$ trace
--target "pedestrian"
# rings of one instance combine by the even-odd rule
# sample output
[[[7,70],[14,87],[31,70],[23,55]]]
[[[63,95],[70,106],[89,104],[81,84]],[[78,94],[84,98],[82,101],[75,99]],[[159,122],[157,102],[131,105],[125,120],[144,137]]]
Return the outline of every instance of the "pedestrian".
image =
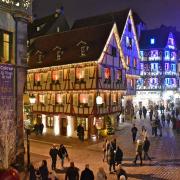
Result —
[[[146,160],[146,156],[151,162],[151,159],[148,154],[148,153],[150,146],[150,142],[146,136],[143,146],[144,156],[144,160]]]
[[[133,126],[131,130],[132,134],[133,143],[135,143],[136,139],[137,132],[138,130],[136,126],[135,125],[134,123]]]
[[[153,109],[151,108],[149,112],[150,121],[152,121],[153,113]]]
[[[49,174],[47,165],[47,161],[45,159],[44,161],[43,159],[42,164],[39,168],[39,171],[41,175],[42,180],[48,180],[48,176]]]
[[[65,180],[79,180],[79,169],[78,168],[74,166],[74,162],[70,162],[70,167],[68,167],[65,175]]]
[[[111,141],[111,144],[114,151],[116,150],[116,139],[115,137],[113,141]]]
[[[140,158],[140,164],[141,166],[143,162],[142,161],[142,154],[143,148],[143,144],[141,140],[137,140],[136,154],[135,158],[133,162],[134,162],[135,165],[138,157]]]
[[[171,120],[173,128],[174,129],[176,129],[176,117],[174,116],[172,116]]]
[[[94,176],[93,171],[89,169],[89,164],[87,164],[86,163],[85,168],[82,172],[81,175],[80,180],[94,180]]]
[[[49,155],[50,155],[52,164],[51,165],[52,170],[56,170],[56,164],[58,152],[58,149],[57,149],[55,144],[54,143],[51,149],[50,148]]]
[[[162,126],[159,118],[156,119],[157,127],[159,130],[159,134],[160,132],[159,136],[162,136]]]
[[[36,135],[36,137],[39,133],[39,127],[37,123],[34,125],[34,131]]]
[[[119,164],[118,167],[116,174],[117,176],[117,180],[119,180],[123,179],[122,177],[124,176],[124,179],[124,180],[127,180],[128,176],[127,178],[127,174],[125,170],[123,169],[121,164]]]
[[[107,151],[109,142],[106,138],[103,144],[103,163],[106,159],[107,161]]]
[[[36,180],[36,171],[33,164],[31,163],[29,167],[29,180]]]
[[[58,180],[58,178],[56,173],[53,169],[53,171],[49,173],[49,175],[48,180]]]
[[[111,146],[108,150],[108,157],[109,171],[111,175],[112,171],[111,172],[113,166],[113,170],[115,173],[115,155],[114,150]]]
[[[171,116],[168,112],[166,120],[167,122],[168,128],[170,126]]]
[[[123,156],[123,152],[118,145],[115,155],[115,159],[116,165],[118,165],[122,163]]]
[[[79,124],[77,128],[77,134],[80,140],[83,141],[84,141],[84,126],[83,128],[82,124]]]
[[[64,168],[64,161],[66,157],[69,161],[69,156],[67,150],[63,144],[61,144],[59,150],[58,149],[58,154],[60,158],[61,162],[61,167]]]
[[[164,128],[165,125],[165,115],[166,114],[162,113],[161,117],[161,121]]]
[[[141,120],[142,117],[142,109],[140,107],[139,112],[139,116]]]
[[[146,110],[145,106],[143,106],[143,111],[142,109],[143,113],[144,119],[146,119],[147,109]]]
[[[43,134],[44,124],[41,122],[39,125],[39,131],[41,135]]]
[[[142,125],[141,134],[143,141],[145,139],[147,135],[147,131],[144,125],[143,127]]]
[[[97,173],[96,180],[107,180],[107,176],[103,168],[104,167],[100,167]]]

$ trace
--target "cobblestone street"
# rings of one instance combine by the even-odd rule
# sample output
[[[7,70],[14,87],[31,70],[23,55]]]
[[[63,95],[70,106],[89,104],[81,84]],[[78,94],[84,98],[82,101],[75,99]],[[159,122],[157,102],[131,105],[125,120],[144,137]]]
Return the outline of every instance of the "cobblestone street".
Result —
[[[116,132],[117,144],[118,146],[119,144],[124,153],[123,167],[127,171],[129,179],[135,180],[136,179],[142,179],[147,180],[151,179],[158,180],[180,180],[180,135],[172,131],[171,127],[165,127],[163,130],[163,137],[151,137],[151,129],[149,120],[137,120],[136,124],[140,132],[142,124],[148,129],[148,135],[150,139],[151,143],[150,151],[149,153],[152,158],[152,161],[144,161],[143,166],[139,166],[139,161],[135,166],[132,161],[135,155],[135,145],[132,143],[131,132],[130,130],[132,125],[128,124]],[[90,168],[93,170],[95,175],[99,167],[103,166],[110,180],[116,179],[116,176],[113,174],[109,174],[108,167],[107,163],[102,160],[103,155],[102,150],[102,142],[94,144],[85,142],[85,144],[78,142],[77,145],[74,141],[72,144],[67,146],[70,158],[81,171],[83,170],[86,163],[90,164]],[[48,159],[49,171],[50,169],[50,165],[49,150],[51,146],[48,142],[44,143],[42,138],[40,142],[36,141],[31,141],[31,160],[36,164],[34,165],[39,166],[42,159]],[[57,163],[58,173],[60,179],[64,179],[64,175],[61,170],[59,159]],[[65,160],[65,167],[69,166],[69,162]],[[59,142],[56,143],[59,144]]]

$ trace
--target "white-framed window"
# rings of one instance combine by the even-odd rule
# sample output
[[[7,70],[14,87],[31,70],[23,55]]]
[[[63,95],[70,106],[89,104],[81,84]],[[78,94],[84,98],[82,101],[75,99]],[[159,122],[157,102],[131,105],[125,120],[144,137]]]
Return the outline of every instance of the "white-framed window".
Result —
[[[157,72],[158,70],[158,63],[151,63],[151,72]]]
[[[168,71],[169,69],[169,63],[165,63],[165,70]]]
[[[176,72],[176,64],[171,64],[171,70],[172,72]]]
[[[176,60],[176,52],[171,52],[171,60]]]
[[[165,51],[165,60],[170,60],[170,52],[169,51]]]

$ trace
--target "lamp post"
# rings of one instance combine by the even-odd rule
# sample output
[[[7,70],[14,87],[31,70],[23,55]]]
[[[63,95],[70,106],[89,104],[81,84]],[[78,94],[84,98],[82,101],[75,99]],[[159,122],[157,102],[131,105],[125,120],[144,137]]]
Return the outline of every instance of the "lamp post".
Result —
[[[27,167],[29,171],[30,163],[30,145],[29,136],[31,133],[31,128],[29,126],[25,126],[26,137],[27,143]],[[29,96],[29,99],[31,108],[30,109],[32,114],[33,109],[32,108],[34,103],[35,105],[36,100],[35,96],[33,94]],[[33,118],[33,113],[32,116]]]

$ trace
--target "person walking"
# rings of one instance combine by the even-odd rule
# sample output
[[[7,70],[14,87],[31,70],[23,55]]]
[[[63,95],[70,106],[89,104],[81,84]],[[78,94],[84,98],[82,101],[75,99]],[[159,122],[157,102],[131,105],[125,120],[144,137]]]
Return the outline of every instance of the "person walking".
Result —
[[[107,176],[103,168],[104,167],[100,167],[97,173],[96,180],[107,180]]]
[[[80,180],[94,180],[94,176],[93,171],[89,169],[89,164],[87,164],[86,163],[85,168],[82,172],[81,175]]]
[[[162,113],[161,117],[161,121],[164,128],[165,125],[165,115],[166,114]]]
[[[115,159],[116,165],[118,165],[122,163],[123,156],[123,152],[118,145],[115,155]]]
[[[52,161],[51,168],[52,170],[56,170],[56,164],[58,152],[58,149],[57,149],[55,144],[54,143],[51,149],[50,148],[49,154],[51,158],[51,163]]]
[[[123,169],[121,164],[119,164],[118,167],[117,172],[116,170],[117,180],[121,180],[122,178],[120,177],[124,176],[125,178],[123,179],[127,180],[128,176],[127,178],[127,174],[125,170]]]
[[[143,144],[141,140],[137,140],[136,154],[135,158],[133,162],[134,162],[135,165],[138,157],[140,158],[140,164],[141,166],[143,162],[142,161],[142,154],[143,148]]]
[[[80,140],[83,141],[84,141],[84,126],[83,128],[82,124],[79,124],[77,128],[77,134]]]
[[[147,109],[146,110],[145,106],[143,106],[143,111],[142,109],[143,113],[144,119],[146,119]]]
[[[148,154],[148,153],[150,146],[150,142],[146,136],[143,146],[144,156],[144,160],[146,160],[146,156],[151,162],[151,159]]]
[[[65,175],[65,180],[79,180],[79,169],[78,168],[74,166],[74,162],[70,162],[70,167],[68,167],[68,168]]]
[[[167,122],[168,128],[170,126],[171,116],[168,112],[166,120]]]
[[[103,163],[106,159],[107,161],[107,151],[109,142],[106,138],[103,144]]]
[[[48,172],[47,162],[48,161],[44,160],[43,159],[42,164],[39,168],[39,171],[41,175],[42,180],[48,180],[49,170]]]
[[[147,130],[144,125],[143,127],[142,125],[141,134],[143,141],[147,136]]]
[[[31,163],[29,167],[29,180],[35,180],[36,178],[36,171],[33,164]]]
[[[61,167],[64,168],[64,161],[66,157],[69,161],[69,157],[66,147],[62,144],[61,144],[59,149],[58,152],[58,156],[60,157],[61,163]]]
[[[109,171],[111,175],[112,171],[111,172],[113,166],[113,170],[115,173],[115,155],[113,147],[110,147],[108,150],[108,157]]]
[[[136,126],[135,125],[134,123],[133,126],[131,130],[132,134],[133,143],[135,143],[136,139],[137,132],[138,130]]]
[[[139,116],[141,120],[142,117],[142,109],[140,107],[139,112]]]
[[[39,125],[39,133],[42,135],[43,134],[44,124],[41,122]]]
[[[152,121],[153,113],[153,109],[151,108],[149,112],[150,121]]]

